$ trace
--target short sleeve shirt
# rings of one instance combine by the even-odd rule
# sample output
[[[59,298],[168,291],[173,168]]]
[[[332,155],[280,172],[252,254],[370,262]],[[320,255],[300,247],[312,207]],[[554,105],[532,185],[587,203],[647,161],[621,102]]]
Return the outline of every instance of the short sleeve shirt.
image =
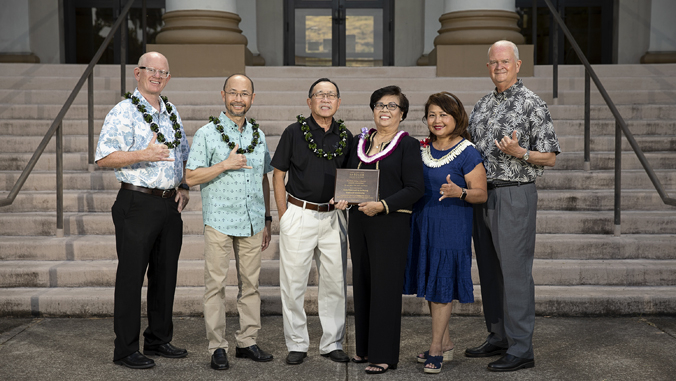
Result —
[[[336,168],[345,168],[352,141],[352,135],[348,129],[347,144],[341,155],[332,159],[320,158],[310,149],[302,131],[300,123],[296,122],[287,127],[282,134],[272,161],[272,166],[281,171],[289,173],[285,191],[297,198],[315,203],[326,203],[334,196],[335,188]],[[315,122],[310,116],[306,121],[317,147],[322,149],[326,152],[335,152],[341,140],[339,124],[334,120],[327,132]]]
[[[105,119],[98,142],[95,157],[96,162],[116,151],[132,152],[145,149],[153,138],[153,132],[150,128],[150,124],[145,121],[142,114],[129,98],[116,105],[108,114]],[[170,157],[175,161],[140,162],[114,170],[116,177],[119,181],[138,186],[161,189],[173,189],[181,182],[183,175],[183,163],[188,159],[189,151],[189,146],[181,119],[175,106],[170,103],[172,107],[172,112],[176,115],[182,137],[178,146],[170,150]],[[168,142],[176,139],[169,113],[164,102],[160,99],[160,111],[155,110],[136,88],[133,94],[145,107],[147,112],[158,125],[159,132],[163,134]]]
[[[209,225],[223,234],[242,237],[248,237],[261,231],[264,227],[265,208],[262,181],[264,175],[273,170],[270,156],[264,133],[258,128],[259,140],[253,152],[244,154],[251,169],[246,168],[225,171],[210,181],[200,185],[202,201],[203,220],[205,225]],[[232,151],[212,122],[198,129],[194,136],[186,168],[192,170],[209,167],[227,159]],[[244,149],[251,145],[254,131],[252,124],[247,120],[240,134],[238,125],[227,117],[225,113],[221,112],[219,119],[224,132],[230,142],[237,144]]]
[[[512,137],[512,131],[516,131],[520,147],[535,151],[560,153],[560,147],[546,103],[537,95],[525,87],[520,79],[508,89],[501,93],[496,90],[480,99],[474,107],[469,120],[469,131],[477,149],[483,157],[488,180],[499,180],[529,182],[534,180],[543,174],[544,167],[526,162],[526,161],[504,153],[495,145],[495,140],[499,140],[506,136]]]

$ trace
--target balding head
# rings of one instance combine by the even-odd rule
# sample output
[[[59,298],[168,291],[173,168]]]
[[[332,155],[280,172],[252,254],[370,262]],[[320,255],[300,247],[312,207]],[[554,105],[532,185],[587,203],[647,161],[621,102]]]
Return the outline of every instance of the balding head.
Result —
[[[518,61],[519,59],[519,54],[518,47],[513,42],[506,40],[501,40],[496,42],[490,47],[489,47],[487,55],[488,55],[489,61],[490,59],[491,50],[495,47],[507,47],[511,48],[514,54],[515,60]]]

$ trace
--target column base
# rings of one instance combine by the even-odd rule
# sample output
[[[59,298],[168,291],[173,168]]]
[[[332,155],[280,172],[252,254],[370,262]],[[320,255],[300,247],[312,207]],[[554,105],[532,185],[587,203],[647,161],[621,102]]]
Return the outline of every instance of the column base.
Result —
[[[487,55],[488,50],[491,44],[480,45],[438,45],[436,48],[436,55],[437,77],[484,77],[488,76],[488,70],[486,65],[488,60]],[[531,77],[534,75],[533,54],[533,45],[517,45],[522,62],[518,77]]]
[[[164,55],[168,60],[172,77],[226,77],[232,74],[241,73],[245,73],[247,50],[245,45],[237,44],[147,44],[147,51],[156,51]]]
[[[655,64],[672,63],[676,63],[676,52],[670,51],[664,52],[646,52],[646,54],[641,57],[640,62],[643,64]]]
[[[40,59],[35,54],[31,53],[27,53],[23,54],[19,53],[11,53],[7,54],[0,54],[0,63],[40,63]]]

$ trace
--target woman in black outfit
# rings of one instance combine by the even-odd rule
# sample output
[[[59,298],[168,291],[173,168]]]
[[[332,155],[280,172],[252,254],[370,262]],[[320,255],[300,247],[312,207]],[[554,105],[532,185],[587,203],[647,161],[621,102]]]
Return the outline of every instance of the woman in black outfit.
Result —
[[[424,194],[424,183],[422,163],[418,141],[403,131],[399,131],[399,125],[407,116],[409,102],[398,86],[389,86],[377,90],[371,95],[370,106],[374,113],[375,128],[367,132],[364,128],[348,160],[348,168],[380,169],[379,188],[379,201],[362,203],[350,209],[348,231],[352,262],[355,317],[356,355],[351,361],[359,363],[369,362],[366,373],[379,374],[391,369],[396,369],[399,356],[403,281],[407,258],[412,205]],[[337,207],[342,209],[347,206],[346,201],[339,201]]]

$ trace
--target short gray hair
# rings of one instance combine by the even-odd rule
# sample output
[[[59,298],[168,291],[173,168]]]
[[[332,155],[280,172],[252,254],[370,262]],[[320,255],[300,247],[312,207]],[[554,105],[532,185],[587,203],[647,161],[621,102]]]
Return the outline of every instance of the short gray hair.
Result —
[[[517,61],[519,60],[519,53],[517,45],[510,41],[506,40],[501,40],[494,43],[494,44],[489,47],[487,54],[489,61],[490,59],[490,53],[493,46],[499,45],[503,45],[510,46],[513,50],[513,52]]]

